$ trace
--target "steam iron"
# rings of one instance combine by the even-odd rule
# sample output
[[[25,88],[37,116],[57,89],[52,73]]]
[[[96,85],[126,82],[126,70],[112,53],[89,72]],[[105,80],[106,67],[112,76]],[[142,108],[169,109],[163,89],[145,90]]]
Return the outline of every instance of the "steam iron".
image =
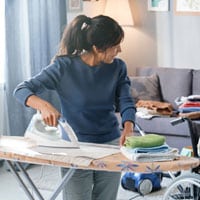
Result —
[[[39,141],[40,144],[42,143],[42,144],[46,143],[50,145],[49,146],[65,147],[69,145],[70,142],[73,146],[74,147],[79,147],[78,140],[75,133],[71,127],[64,118],[60,118],[58,121],[58,126],[56,127],[49,126],[45,124],[40,113],[38,112],[35,114],[34,114],[28,127],[25,133],[25,137],[28,137],[33,139]],[[62,139],[63,134],[65,134],[69,140],[67,141],[66,141]],[[40,146],[44,146],[45,145],[38,145]]]
[[[72,128],[67,122],[64,118],[60,118],[58,121],[59,125],[58,123],[58,127],[60,130],[60,132],[64,132],[70,140],[75,146],[79,146],[78,141],[78,139],[75,133]]]
[[[27,135],[27,133],[32,133],[36,136],[42,137],[43,138],[51,140],[57,140],[61,138],[61,134],[59,129],[56,127],[52,127],[45,124],[40,113],[38,112],[35,114],[34,114],[29,125],[25,134],[26,137]]]

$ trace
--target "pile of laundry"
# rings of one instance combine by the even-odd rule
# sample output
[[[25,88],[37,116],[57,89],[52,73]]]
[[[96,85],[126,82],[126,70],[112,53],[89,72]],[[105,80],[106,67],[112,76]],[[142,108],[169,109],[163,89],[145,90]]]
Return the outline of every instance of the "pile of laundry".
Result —
[[[139,100],[136,104],[137,111],[136,115],[141,118],[151,119],[151,118],[159,116],[172,116],[173,114],[173,108],[171,104],[170,103],[157,101],[151,100]]]
[[[147,134],[143,136],[133,136],[127,137],[123,147],[121,147],[121,151],[123,155],[124,155],[129,159],[134,161],[149,162],[156,161],[160,161],[173,160],[179,158],[178,149],[169,147],[166,143],[165,141],[165,137],[160,135],[154,134]]]
[[[187,97],[182,97],[176,100],[176,102],[178,106],[179,116],[182,117],[186,117],[192,119],[199,119],[200,117],[200,95],[191,95]]]

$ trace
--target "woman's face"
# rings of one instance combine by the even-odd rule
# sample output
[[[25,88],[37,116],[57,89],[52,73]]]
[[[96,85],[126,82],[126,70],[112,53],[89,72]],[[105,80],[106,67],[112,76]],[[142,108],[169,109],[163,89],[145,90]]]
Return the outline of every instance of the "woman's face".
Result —
[[[104,51],[103,52],[99,52],[99,58],[101,62],[108,63],[108,64],[112,63],[114,59],[117,55],[120,51],[121,53],[121,47],[119,43],[118,45],[116,45],[112,47],[108,48]]]

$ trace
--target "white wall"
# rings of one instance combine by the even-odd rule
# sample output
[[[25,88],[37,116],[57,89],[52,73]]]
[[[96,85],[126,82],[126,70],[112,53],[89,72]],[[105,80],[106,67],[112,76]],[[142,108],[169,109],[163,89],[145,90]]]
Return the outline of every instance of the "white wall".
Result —
[[[101,0],[97,1],[93,0],[91,1],[84,1],[83,4],[83,11],[78,13],[76,12],[70,12],[67,14],[67,18],[69,22],[76,16],[80,14],[84,14],[88,16],[89,17],[93,17],[97,15],[102,14],[105,6],[105,1],[107,0]]]

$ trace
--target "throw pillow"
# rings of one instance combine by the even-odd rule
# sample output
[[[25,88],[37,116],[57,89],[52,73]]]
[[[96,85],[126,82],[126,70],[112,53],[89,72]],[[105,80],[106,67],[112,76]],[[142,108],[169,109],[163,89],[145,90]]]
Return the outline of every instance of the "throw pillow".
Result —
[[[142,76],[130,77],[132,93],[132,95],[136,103],[139,100],[150,100],[161,101],[160,87],[159,84],[158,76],[155,74],[154,74],[150,76]]]

